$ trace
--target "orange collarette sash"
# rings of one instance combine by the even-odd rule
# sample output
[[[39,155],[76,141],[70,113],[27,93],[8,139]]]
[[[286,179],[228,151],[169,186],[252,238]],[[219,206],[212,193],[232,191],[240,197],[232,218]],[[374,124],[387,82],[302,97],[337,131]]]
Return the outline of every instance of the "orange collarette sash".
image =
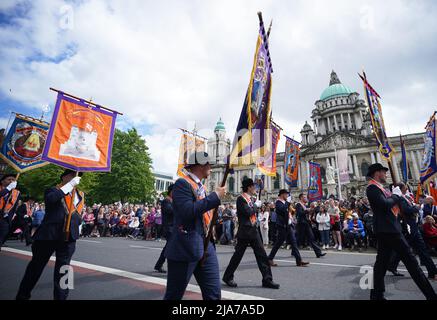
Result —
[[[374,185],[378,187],[383,193],[386,198],[389,198],[392,194],[389,190],[385,189],[382,185],[373,179],[371,179],[370,181],[369,179],[368,185]],[[399,206],[397,204],[391,208],[392,213],[397,217],[399,216],[400,210]]]
[[[253,203],[251,198],[244,193],[242,194],[243,200],[244,198],[247,203],[248,203],[249,207],[253,208]],[[250,216],[250,220],[253,226],[254,225],[256,224],[256,215],[255,213]]]
[[[182,178],[185,179],[191,186],[193,190],[194,195],[195,195],[197,200],[201,200],[205,198],[207,190],[204,185],[203,187],[205,191],[205,195],[201,196],[198,192],[200,188],[198,184],[189,176],[186,176]],[[203,215],[203,220],[204,226],[205,236],[209,234],[208,233],[211,227],[211,222],[213,215],[213,210],[212,210],[205,212]]]

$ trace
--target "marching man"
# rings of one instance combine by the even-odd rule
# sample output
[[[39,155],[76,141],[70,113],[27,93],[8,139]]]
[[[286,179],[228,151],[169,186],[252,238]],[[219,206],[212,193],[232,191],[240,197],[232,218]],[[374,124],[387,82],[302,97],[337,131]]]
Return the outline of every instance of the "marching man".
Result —
[[[17,208],[20,192],[16,189],[17,183],[15,174],[6,174],[1,177],[0,183],[0,252],[2,246],[6,241],[10,231],[11,227],[11,222]]]
[[[16,298],[18,300],[25,300],[30,299],[32,290],[35,286],[52,254],[56,253],[56,258],[54,274],[54,300],[66,300],[69,292],[68,287],[72,284],[63,283],[65,271],[61,274],[61,267],[69,265],[76,246],[76,241],[79,237],[79,226],[81,222],[81,214],[84,204],[84,193],[75,189],[81,179],[74,171],[67,169],[61,176],[61,184],[46,190],[44,199],[45,203],[46,213],[41,224],[36,231],[33,237],[32,251],[33,255],[32,259],[28,265],[18,291]],[[70,232],[66,233],[67,227],[68,215],[72,212],[69,228]]]

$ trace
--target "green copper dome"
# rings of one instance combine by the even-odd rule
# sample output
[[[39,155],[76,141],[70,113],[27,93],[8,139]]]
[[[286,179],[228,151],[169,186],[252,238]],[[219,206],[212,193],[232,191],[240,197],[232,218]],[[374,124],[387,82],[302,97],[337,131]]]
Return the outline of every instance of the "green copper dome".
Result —
[[[339,79],[335,71],[332,71],[331,76],[329,87],[325,89],[322,93],[320,97],[320,100],[326,100],[334,97],[341,96],[347,96],[353,92],[350,88],[342,84]]]
[[[338,96],[347,96],[352,93],[352,90],[348,87],[342,84],[335,84],[330,86],[323,91],[321,95],[320,100],[325,100]]]
[[[225,130],[225,127],[223,121],[220,119],[222,118],[220,118],[216,125],[215,130],[216,131],[221,130]]]

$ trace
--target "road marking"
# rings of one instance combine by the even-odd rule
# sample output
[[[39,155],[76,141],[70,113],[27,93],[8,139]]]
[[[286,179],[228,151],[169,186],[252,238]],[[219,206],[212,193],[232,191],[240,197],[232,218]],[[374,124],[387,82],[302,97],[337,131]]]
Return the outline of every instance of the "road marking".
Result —
[[[150,247],[135,245],[129,245],[129,247],[134,248],[144,248],[154,250],[160,250],[160,252],[163,248]]]
[[[102,243],[102,241],[93,240],[79,239],[77,240],[83,242],[98,243]]]
[[[373,266],[367,265],[350,265],[334,264],[324,263],[310,262],[309,266],[312,265],[331,266],[335,267],[354,268],[360,268],[364,266],[370,266],[373,270]],[[287,260],[281,260],[275,259],[275,261],[284,262],[294,264],[296,264],[296,262]],[[408,272],[408,270],[404,269],[398,269],[398,271]],[[426,268],[425,270],[422,268],[423,271],[426,272]]]
[[[96,265],[78,261],[71,260],[70,265],[110,274],[121,277],[132,279],[137,281],[146,282],[159,285],[166,286],[167,281],[166,279],[149,276],[137,273],[130,272],[123,270],[107,267]],[[270,299],[262,297],[243,294],[236,292],[222,290],[221,293],[223,299],[236,300],[270,300]],[[10,252],[27,256],[32,256],[32,252],[7,247],[3,247],[2,250]],[[188,284],[187,290],[196,293],[201,293],[200,287],[197,285]],[[50,258],[51,262],[56,260],[54,256]]]

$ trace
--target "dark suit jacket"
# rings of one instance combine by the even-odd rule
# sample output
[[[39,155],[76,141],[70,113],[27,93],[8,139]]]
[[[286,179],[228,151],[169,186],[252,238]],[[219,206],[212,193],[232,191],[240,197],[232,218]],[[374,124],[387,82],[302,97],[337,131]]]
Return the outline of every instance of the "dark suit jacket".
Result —
[[[174,215],[173,210],[172,201],[171,203],[168,199],[164,199],[161,204],[162,220],[162,224],[165,236],[168,237],[168,233],[170,233],[173,226]]]
[[[256,217],[256,208],[257,210],[255,203],[251,208],[241,194],[237,199],[236,203],[237,211],[238,223],[238,227],[237,238],[244,239],[255,239],[258,235],[258,231],[256,225],[252,225],[252,223],[250,220],[250,216],[255,215]]]
[[[282,227],[286,228],[288,225],[289,216],[288,209],[289,203],[287,202],[283,203],[279,200],[277,200],[275,204],[275,209],[277,216],[276,224],[281,227]]]
[[[366,192],[371,208],[373,212],[373,217],[374,233],[401,233],[402,229],[399,221],[396,216],[392,213],[391,208],[393,208],[400,200],[398,196],[394,195],[390,197],[386,198],[382,190],[380,190],[377,186],[373,185],[368,185]]]
[[[49,240],[64,241],[64,220],[67,213],[62,203],[62,200],[65,195],[62,190],[53,187],[46,190],[44,199],[45,205],[45,215],[41,224],[33,236],[34,240]],[[81,223],[81,216],[74,212],[71,219],[70,230],[70,237],[69,241],[76,241],[79,237],[79,226]]]
[[[412,235],[413,233],[415,234],[419,231],[418,226],[416,222],[416,217],[420,216],[419,215],[419,209],[413,205],[410,205],[406,199],[402,197],[400,197],[399,206],[403,216],[403,222],[409,224]]]
[[[308,209],[303,207],[301,203],[297,203],[296,206],[296,215],[297,223],[310,223],[308,219],[307,213]]]
[[[204,241],[203,214],[206,212],[219,206],[221,202],[216,193],[214,192],[210,194],[205,198],[201,200],[197,199],[190,184],[185,179],[181,178],[175,182],[172,194],[173,198],[173,208],[174,216],[172,236],[167,245],[165,255],[168,259],[176,261],[189,262],[199,261],[202,257],[204,253]]]

